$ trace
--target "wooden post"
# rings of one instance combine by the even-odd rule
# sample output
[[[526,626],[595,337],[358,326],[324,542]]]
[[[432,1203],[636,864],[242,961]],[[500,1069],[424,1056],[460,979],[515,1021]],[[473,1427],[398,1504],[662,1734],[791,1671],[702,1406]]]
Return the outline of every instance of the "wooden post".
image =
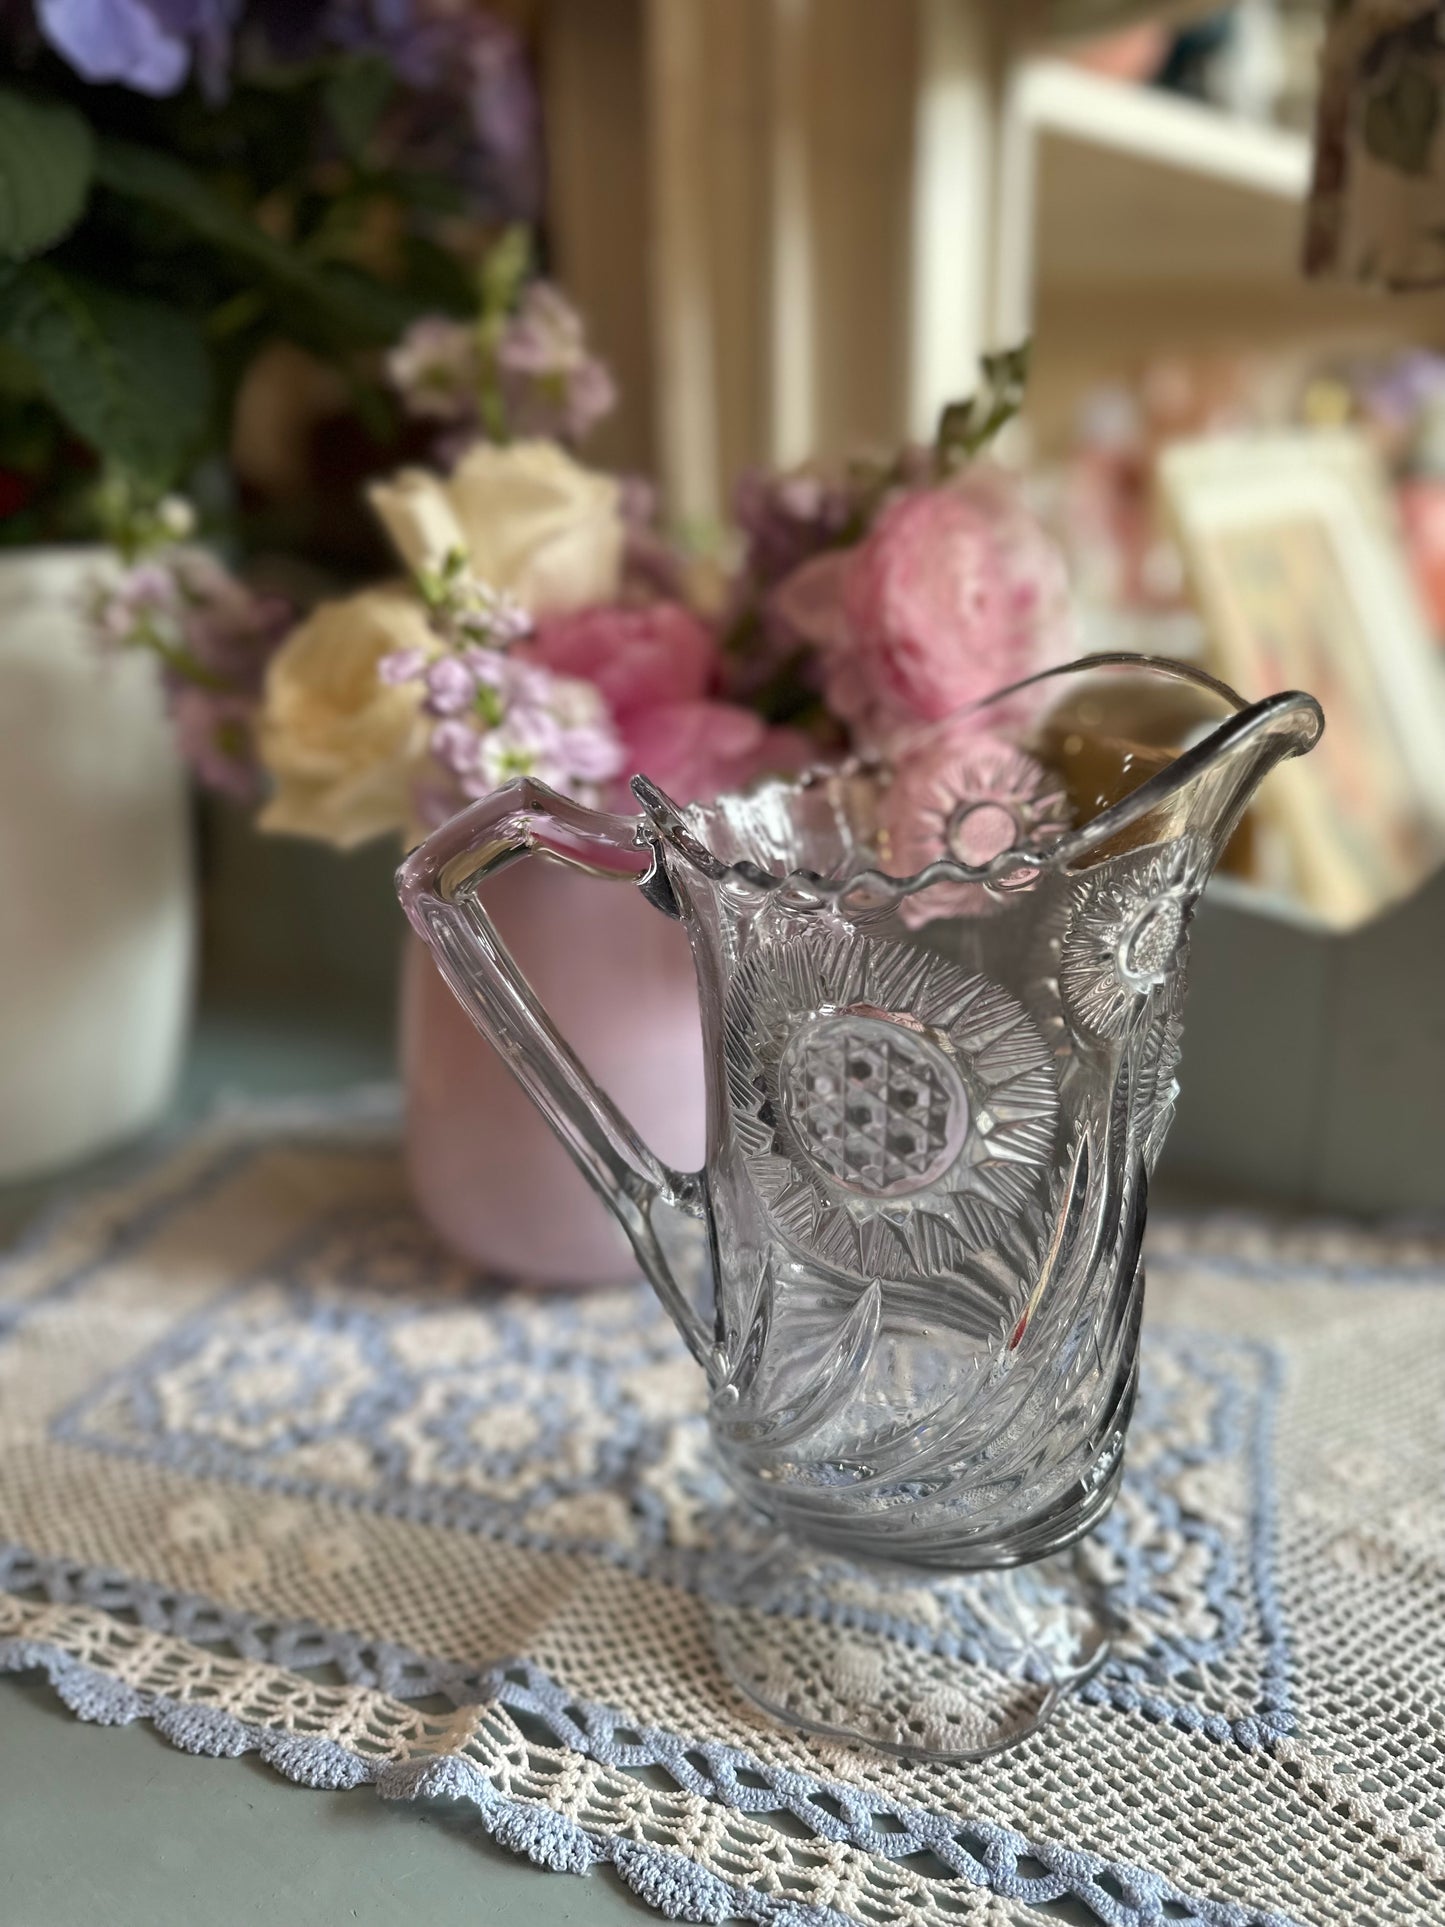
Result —
[[[672,515],[684,523],[708,522],[719,514],[721,499],[715,408],[716,386],[715,308],[708,219],[707,0],[647,0],[646,27],[648,125],[651,165],[648,185],[652,240],[649,278],[655,356],[659,467]]]
[[[992,346],[998,244],[998,148],[1003,77],[1002,31],[996,10],[981,0],[917,0],[919,21],[911,259],[911,315],[908,378],[908,428],[916,438],[931,438],[942,405],[973,390],[980,353]]]
[[[770,0],[771,27],[770,120],[770,312],[768,388],[769,460],[779,468],[792,467],[813,455],[817,446],[816,334],[818,323],[814,281],[812,178],[808,138],[809,34],[814,0]]]

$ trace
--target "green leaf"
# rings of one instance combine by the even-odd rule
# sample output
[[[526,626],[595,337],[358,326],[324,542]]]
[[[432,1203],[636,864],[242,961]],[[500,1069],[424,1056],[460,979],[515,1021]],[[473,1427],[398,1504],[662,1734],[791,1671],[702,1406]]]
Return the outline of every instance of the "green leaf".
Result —
[[[353,159],[359,160],[365,152],[393,88],[393,73],[386,62],[374,55],[360,55],[344,61],[327,77],[323,91],[325,107],[344,151]]]
[[[935,466],[941,477],[955,472],[988,446],[1022,407],[1028,378],[1031,344],[1028,340],[1008,350],[982,356],[983,391],[965,400],[948,403],[941,412],[934,444]]]
[[[532,266],[533,250],[531,233],[523,223],[508,226],[488,250],[482,264],[480,280],[481,306],[484,320],[504,319],[515,307]]]
[[[88,123],[70,108],[28,98],[7,88],[0,88],[0,256],[21,260],[53,246],[77,223],[86,206],[92,177],[95,144]]]
[[[157,302],[126,296],[41,262],[6,271],[0,278],[0,340],[32,365],[52,406],[78,437],[101,455],[162,486],[173,480],[204,439],[210,416],[211,371],[200,332],[188,318]]]
[[[109,190],[167,215],[199,240],[250,269],[264,283],[303,306],[312,321],[342,342],[380,346],[394,340],[417,314],[414,302],[361,272],[319,264],[275,238],[215,190],[204,177],[162,152],[108,138],[98,144],[96,179]]]
[[[474,275],[470,267],[452,251],[421,235],[406,235],[401,242],[403,269],[406,286],[426,310],[466,317],[474,313],[476,298]]]

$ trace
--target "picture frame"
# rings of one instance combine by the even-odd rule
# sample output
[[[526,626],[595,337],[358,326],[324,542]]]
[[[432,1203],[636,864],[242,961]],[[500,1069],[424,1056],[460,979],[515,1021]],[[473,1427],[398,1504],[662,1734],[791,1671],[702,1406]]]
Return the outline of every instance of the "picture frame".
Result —
[[[1445,857],[1445,667],[1410,577],[1384,472],[1365,437],[1346,428],[1213,437],[1174,444],[1160,458],[1160,486],[1204,623],[1209,666],[1248,699],[1277,689],[1302,688],[1319,698],[1327,720],[1324,739],[1312,757],[1279,772],[1257,804],[1265,882],[1283,887],[1328,923],[1351,928],[1413,892]]]

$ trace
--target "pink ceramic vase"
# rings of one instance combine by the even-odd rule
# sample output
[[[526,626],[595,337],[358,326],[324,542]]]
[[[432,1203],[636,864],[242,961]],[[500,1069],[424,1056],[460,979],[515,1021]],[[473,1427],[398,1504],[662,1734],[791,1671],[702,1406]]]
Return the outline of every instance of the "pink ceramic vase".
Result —
[[[406,1159],[416,1205],[447,1244],[483,1268],[544,1285],[612,1284],[636,1276],[636,1263],[622,1234],[497,1054],[474,1030],[418,939],[408,939],[402,981],[402,1054],[407,1106]],[[687,1170],[702,1165],[705,1142],[704,1068],[693,966],[686,936],[630,888],[538,861],[511,868],[487,887],[487,909],[517,962],[581,1060],[665,1162]]]

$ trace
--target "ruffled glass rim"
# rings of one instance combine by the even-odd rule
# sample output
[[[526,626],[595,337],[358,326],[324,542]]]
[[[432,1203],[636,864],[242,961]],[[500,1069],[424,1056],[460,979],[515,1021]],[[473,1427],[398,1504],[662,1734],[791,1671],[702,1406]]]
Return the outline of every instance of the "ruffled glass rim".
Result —
[[[992,885],[1006,893],[1011,880],[1046,869],[1072,870],[1095,851],[1180,796],[1208,770],[1249,746],[1262,747],[1267,739],[1282,739],[1278,760],[1306,753],[1317,744],[1325,723],[1318,700],[1301,690],[1284,691],[1250,704],[1225,682],[1196,667],[1148,654],[1109,652],[1089,655],[1035,674],[965,706],[907,739],[921,746],[970,718],[1047,684],[1094,670],[1119,669],[1156,673],[1167,680],[1189,684],[1222,698],[1235,711],[1171,762],[1085,824],[1040,847],[1011,848],[976,866],[949,855],[901,878],[872,867],[835,879],[800,867],[778,874],[745,859],[724,862],[708,845],[708,830],[723,802],[679,806],[646,775],[634,776],[630,786],[641,808],[640,840],[658,841],[723,890],[747,897],[778,892],[802,908],[831,907],[871,915],[890,911],[906,898],[941,884]],[[864,779],[883,766],[878,758],[855,757],[841,764],[813,767],[796,777],[775,779],[749,791],[750,802],[785,801],[818,789]]]

